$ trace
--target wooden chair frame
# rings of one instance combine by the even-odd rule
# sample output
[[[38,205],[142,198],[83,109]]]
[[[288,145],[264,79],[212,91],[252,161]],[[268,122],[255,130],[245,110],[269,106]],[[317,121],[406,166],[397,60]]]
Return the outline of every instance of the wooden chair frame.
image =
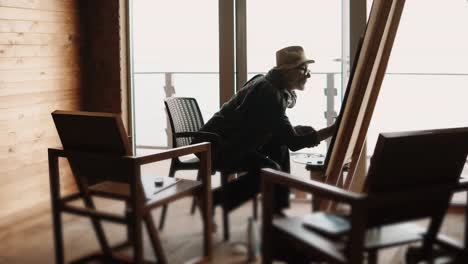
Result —
[[[278,238],[274,236],[279,233],[282,241],[301,249],[306,250],[317,257],[331,263],[364,263],[364,251],[368,252],[369,263],[376,263],[378,250],[384,248],[403,244],[419,240],[440,245],[453,251],[466,260],[468,255],[467,247],[442,235],[436,237],[430,236],[430,232],[420,234],[416,237],[410,236],[405,240],[388,241],[384,244],[373,244],[365,242],[366,220],[367,212],[373,209],[401,203],[409,199],[419,199],[445,192],[449,190],[455,192],[468,191],[468,179],[462,179],[457,186],[449,185],[416,191],[396,193],[378,196],[367,195],[348,191],[316,181],[298,178],[286,173],[270,169],[262,169],[262,203],[263,207],[262,250],[262,263],[271,263],[276,253],[273,245]],[[301,222],[295,227],[297,232],[291,233],[286,233],[275,226],[281,219],[273,219],[274,185],[283,185],[316,195],[337,202],[349,205],[351,210],[350,219],[351,229],[346,246],[344,251],[335,245],[308,231],[303,229]],[[316,248],[306,243],[307,239],[321,242],[320,248]],[[468,234],[467,222],[467,217],[465,225],[465,234]],[[295,237],[294,233],[303,233],[302,237]],[[464,245],[468,245],[468,239],[466,235]]]
[[[142,220],[146,224],[151,242],[159,263],[167,263],[159,238],[158,233],[150,213],[153,209],[185,196],[192,195],[199,197],[202,208],[204,244],[203,251],[204,258],[208,261],[212,257],[212,241],[211,237],[212,219],[211,168],[211,153],[209,142],[173,149],[159,153],[141,156],[124,156],[118,157],[88,152],[72,151],[50,147],[48,151],[50,188],[53,220],[56,263],[64,263],[64,248],[61,216],[62,212],[90,217],[102,251],[101,253],[95,253],[74,262],[83,262],[95,258],[99,258],[110,261],[119,261],[125,263],[143,263]],[[77,180],[79,192],[61,197],[60,186],[59,158],[72,158],[79,159],[88,157],[122,163],[131,181],[126,186],[121,183],[114,183],[113,188],[105,188],[101,185],[87,186],[81,181]],[[152,196],[148,199],[144,194],[141,178],[141,166],[147,164],[193,153],[200,153],[201,161],[200,160],[201,182],[189,181],[178,183],[176,188],[169,188]],[[100,222],[101,220],[128,225],[128,240],[111,247],[108,244]],[[95,209],[91,196],[99,196],[114,199],[124,200],[128,206],[124,216]],[[115,251],[131,245],[133,249],[133,258],[122,255]],[[80,198],[84,199],[85,207],[77,207],[68,203]]]

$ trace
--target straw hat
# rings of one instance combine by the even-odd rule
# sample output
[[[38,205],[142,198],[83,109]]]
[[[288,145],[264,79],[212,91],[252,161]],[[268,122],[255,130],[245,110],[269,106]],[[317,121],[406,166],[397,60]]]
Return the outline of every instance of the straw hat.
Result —
[[[291,69],[296,67],[302,64],[306,64],[313,63],[316,61],[309,59],[307,59],[305,55],[304,49],[300,46],[291,46],[278,50],[276,53],[276,69]]]

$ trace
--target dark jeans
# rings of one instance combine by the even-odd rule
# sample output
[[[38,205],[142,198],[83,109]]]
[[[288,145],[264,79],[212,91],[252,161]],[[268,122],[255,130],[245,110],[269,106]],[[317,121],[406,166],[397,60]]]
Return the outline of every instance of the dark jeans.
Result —
[[[254,194],[260,192],[260,168],[270,168],[290,173],[290,160],[288,147],[278,143],[273,140],[256,151],[243,152],[233,150],[224,150],[214,149],[212,157],[212,162],[214,170],[219,170],[232,172],[239,171],[246,171],[248,174],[240,177],[229,187],[228,197],[236,207],[238,202],[242,202],[247,200]],[[290,193],[289,188],[282,186],[276,186],[274,190],[274,206],[275,210],[280,210],[289,207],[289,197]]]

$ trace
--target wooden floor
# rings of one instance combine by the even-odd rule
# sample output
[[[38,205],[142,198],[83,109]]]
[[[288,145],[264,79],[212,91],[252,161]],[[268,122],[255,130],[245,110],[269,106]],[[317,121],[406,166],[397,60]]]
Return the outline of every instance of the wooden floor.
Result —
[[[0,219],[0,264],[25,263],[54,263],[54,256],[50,210],[44,207],[14,215],[7,219]],[[197,213],[193,216],[189,214],[189,207],[191,200],[187,198],[171,204],[169,208],[165,229],[161,234],[162,243],[170,263],[184,263],[201,255],[202,251],[202,227],[200,215]],[[218,231],[213,234],[214,246],[214,256],[213,263],[246,263],[247,258],[243,247],[237,244],[246,242],[247,232],[247,220],[252,214],[252,207],[249,202],[231,214],[231,242],[222,242],[220,211],[217,209],[215,220],[218,225]],[[89,221],[83,218],[68,215],[64,215],[64,234],[66,259],[70,260],[94,251],[99,248],[95,238]],[[446,234],[461,239],[464,227],[462,215],[452,215],[447,217],[443,230]],[[110,241],[115,243],[124,239],[125,231],[122,226],[111,224],[105,224],[105,231]],[[403,249],[383,251],[379,263],[402,263]],[[302,215],[310,211],[309,203],[293,202],[291,209],[286,212],[290,215]],[[123,204],[96,199],[97,206],[113,212],[122,212]],[[144,241],[146,258],[154,259],[147,236]],[[157,224],[159,221],[160,209],[156,209],[152,214]],[[147,167],[142,171],[160,171],[161,168]],[[255,263],[260,263],[258,259]]]
[[[53,263],[53,244],[50,211],[41,211],[22,219],[18,219],[15,223],[8,226],[2,226],[0,233],[0,263]],[[183,263],[201,255],[202,245],[202,235],[201,222],[199,214],[191,216],[188,211],[190,200],[185,199],[172,204],[169,209],[167,225],[161,236],[164,248],[170,263]],[[231,241],[226,243],[222,241],[220,230],[213,234],[214,240],[214,263],[246,263],[247,257],[241,246],[236,245],[237,242],[246,243],[247,220],[252,210],[251,204],[246,204],[231,215],[232,225],[232,236]],[[69,260],[98,249],[89,221],[83,218],[64,215],[66,260]],[[462,216],[449,216],[444,226],[444,232],[461,239],[463,229]],[[117,225],[105,224],[106,233],[110,241],[117,242],[125,238],[125,231],[122,227]],[[380,263],[402,263],[402,250],[388,250],[383,252]],[[291,210],[286,213],[297,215],[303,214],[309,210],[309,205],[302,203],[294,203]],[[110,204],[97,200],[98,206],[117,212],[122,210],[122,205],[115,203]],[[145,237],[145,253],[148,259],[154,259],[149,246],[149,241]],[[153,214],[155,220],[159,219],[159,210],[155,210]],[[220,225],[219,211],[215,221]]]

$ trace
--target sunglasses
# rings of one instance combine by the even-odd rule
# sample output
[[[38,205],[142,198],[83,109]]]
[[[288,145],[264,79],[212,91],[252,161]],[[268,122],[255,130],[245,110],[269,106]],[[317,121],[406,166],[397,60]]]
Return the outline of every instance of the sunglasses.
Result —
[[[308,77],[310,77],[310,70],[306,67],[308,66],[301,66],[296,68],[294,68],[300,70],[302,74]]]

